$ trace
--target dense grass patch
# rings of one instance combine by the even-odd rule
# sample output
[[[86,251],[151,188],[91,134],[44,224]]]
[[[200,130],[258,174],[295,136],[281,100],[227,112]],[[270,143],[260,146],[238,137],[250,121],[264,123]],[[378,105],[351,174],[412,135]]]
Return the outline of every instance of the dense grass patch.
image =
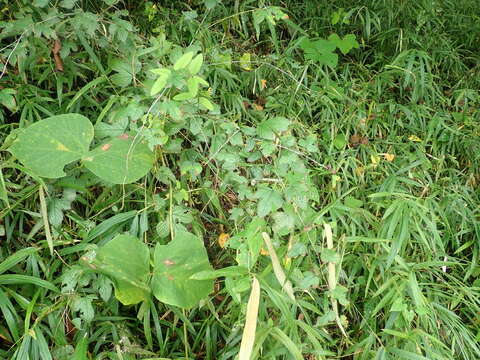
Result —
[[[0,204],[0,359],[236,359],[241,348],[255,359],[480,359],[479,241],[480,237],[480,96],[479,77],[480,5],[477,1],[304,1],[157,1],[0,1]],[[75,129],[65,129],[72,141],[92,146],[65,166],[66,177],[48,176],[48,170],[60,157],[29,149],[24,157],[17,150],[31,124],[46,124],[51,116],[73,113],[83,115],[92,123],[92,138],[86,143]],[[137,180],[129,167],[114,179],[114,171],[103,171],[114,159],[92,167],[91,158],[125,138],[134,140],[125,157],[131,155],[137,140],[142,142],[146,175]],[[44,173],[31,166],[25,156],[45,161]],[[191,272],[168,273],[177,264]],[[250,319],[257,330],[243,332]],[[114,245],[127,241],[129,253]],[[254,336],[253,347],[248,348],[248,335]]]

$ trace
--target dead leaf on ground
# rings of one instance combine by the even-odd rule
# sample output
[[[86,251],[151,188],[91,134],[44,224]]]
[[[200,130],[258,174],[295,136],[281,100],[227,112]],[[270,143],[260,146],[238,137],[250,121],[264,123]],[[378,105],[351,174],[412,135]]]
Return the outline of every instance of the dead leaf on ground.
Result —
[[[53,56],[54,58],[56,72],[57,71],[63,72],[64,70],[63,62],[59,54],[60,51],[62,47],[59,39],[56,39],[53,46],[52,51]]]
[[[349,143],[350,147],[356,147],[360,145],[367,145],[369,142],[368,138],[360,135],[358,134],[352,134],[349,139]]]

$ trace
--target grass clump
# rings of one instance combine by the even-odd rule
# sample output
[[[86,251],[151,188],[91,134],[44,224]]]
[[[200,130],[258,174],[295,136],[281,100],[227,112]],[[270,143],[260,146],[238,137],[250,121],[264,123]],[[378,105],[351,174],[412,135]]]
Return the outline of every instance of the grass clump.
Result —
[[[90,1],[22,1],[2,3],[1,21],[0,154],[0,359],[236,359],[242,347],[241,359],[480,359],[479,244],[479,72],[477,2],[377,1],[323,3],[311,1],[196,1],[182,2]],[[92,138],[87,141],[73,127],[65,129],[73,143],[88,144],[85,151],[62,165],[66,176],[50,176],[47,169],[60,158],[59,148],[39,148],[24,155],[15,150],[30,140],[23,135],[31,125],[48,127],[53,115],[80,114],[91,121]],[[96,160],[124,140],[132,142],[114,157]],[[29,165],[30,155],[46,162],[41,174]],[[146,169],[132,175],[129,156]],[[115,245],[126,241],[133,248],[131,257]],[[64,146],[59,129],[44,132]],[[192,300],[193,287],[209,294]]]

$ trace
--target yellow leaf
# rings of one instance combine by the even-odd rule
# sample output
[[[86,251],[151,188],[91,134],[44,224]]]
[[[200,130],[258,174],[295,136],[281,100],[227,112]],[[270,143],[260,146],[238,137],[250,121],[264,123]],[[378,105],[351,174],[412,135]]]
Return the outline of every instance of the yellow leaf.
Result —
[[[356,168],[355,171],[356,175],[359,176],[363,176],[365,172],[365,168],[362,166],[360,166]]]
[[[260,254],[264,256],[269,256],[269,252],[265,249],[262,247],[260,250]]]
[[[373,166],[374,167],[375,167],[379,164],[380,160],[380,157],[376,155],[371,155],[371,162]]]
[[[251,65],[251,54],[249,53],[245,53],[241,56],[240,61],[240,67],[244,70],[248,71],[252,70]]]
[[[254,102],[253,107],[258,111],[262,111],[264,109],[263,106],[259,105],[255,103]]]
[[[420,142],[423,140],[418,137],[419,136],[414,135],[410,135],[408,139],[411,141],[416,142]]]
[[[230,237],[230,235],[226,233],[221,233],[218,237],[218,243],[221,248],[224,248]]]
[[[267,80],[263,79],[260,80],[261,88],[262,90],[266,88],[267,86]]]
[[[394,160],[395,156],[394,154],[385,153],[384,156],[385,160],[389,162],[392,162]]]

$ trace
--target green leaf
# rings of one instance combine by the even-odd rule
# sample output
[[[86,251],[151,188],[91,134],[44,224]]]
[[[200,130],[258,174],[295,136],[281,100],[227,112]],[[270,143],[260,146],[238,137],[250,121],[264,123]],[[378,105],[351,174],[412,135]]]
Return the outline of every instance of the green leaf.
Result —
[[[153,85],[150,92],[150,95],[153,96],[159,93],[166,85],[170,76],[170,70],[166,69],[155,69],[160,71],[151,70],[154,72],[160,75]]]
[[[338,300],[341,305],[345,306],[349,305],[349,301],[347,298],[348,289],[346,287],[339,285],[337,285],[333,290],[329,291],[330,294],[333,298]]]
[[[273,213],[272,219],[273,217],[274,223],[272,229],[275,233],[281,236],[286,235],[290,233],[294,230],[295,223],[295,219],[289,214],[284,212],[278,212],[274,214]]]
[[[306,60],[311,60],[315,62],[319,62],[320,64],[329,66],[333,68],[337,66],[338,62],[338,55],[334,53],[336,46],[334,43],[328,40],[321,39],[314,41],[306,38],[300,43],[300,47],[304,50],[304,56]]]
[[[0,263],[0,274],[4,273],[6,271],[17,264],[22,261],[28,256],[36,252],[38,249],[31,247],[27,247],[16,252],[8,257]]]
[[[269,187],[266,186],[261,188],[257,191],[255,195],[259,200],[257,209],[259,217],[263,217],[277,210],[282,206],[284,201],[281,193]]]
[[[100,247],[95,258],[94,265],[102,272],[114,279],[115,283],[115,296],[122,304],[126,305],[135,304],[146,299],[149,292],[149,288],[147,284],[149,269],[150,254],[147,246],[135,237],[128,235],[118,235],[104,246]]]
[[[220,3],[220,0],[204,0],[204,3],[207,9],[210,10],[214,8],[214,7]]]
[[[126,134],[111,139],[95,149],[89,152],[83,159],[86,167],[96,175],[107,181],[117,184],[124,184],[133,182],[146,175],[153,165],[153,154],[144,142]]]
[[[34,0],[33,2],[33,6],[43,8],[41,7],[45,7],[48,4],[49,0]]]
[[[199,84],[199,82],[198,77],[192,77],[194,78],[189,78],[187,81],[187,86],[190,94],[194,97],[198,94]]]
[[[188,70],[191,75],[196,75],[200,70],[203,63],[203,56],[201,53],[194,58],[188,66]]]
[[[363,206],[363,202],[362,201],[351,196],[347,196],[344,201],[345,205],[352,208],[360,208]]]
[[[189,308],[195,306],[199,301],[207,296],[213,290],[213,282],[210,280],[192,280],[191,278],[194,274],[205,271],[211,271],[212,269],[202,240],[192,234],[185,232],[177,232],[173,240],[166,245],[156,245],[154,259],[154,271],[152,285],[153,294],[159,301],[184,308]]]
[[[24,130],[20,134],[9,149],[12,154],[20,160],[25,166],[29,168],[37,175],[48,178],[58,178],[66,175],[63,170],[64,166],[76,160],[79,160],[88,150],[89,145],[93,138],[94,131],[91,122],[84,116],[77,114],[67,114],[50,117],[35,123]]]
[[[98,15],[92,13],[87,11],[88,12],[79,11],[70,21],[73,27],[78,34],[77,34],[79,38],[85,34],[91,37],[93,36],[95,32],[98,28],[100,23]],[[83,46],[83,41],[82,44]]]
[[[249,53],[245,53],[241,56],[240,61],[240,67],[244,70],[248,71],[252,70],[251,65],[251,54]]]
[[[334,33],[329,36],[328,40],[330,41],[337,46],[344,55],[346,55],[351,49],[355,48],[359,48],[359,44],[356,40],[356,36],[353,34],[348,34],[342,39],[336,34]]]
[[[72,9],[75,5],[77,1],[78,0],[62,0],[59,5],[64,8],[68,9]]]
[[[338,150],[342,150],[346,145],[347,144],[347,140],[344,134],[338,134],[334,139],[333,144]]]
[[[179,94],[178,94],[173,97],[173,100],[178,101],[183,101],[192,99],[196,96],[189,92],[184,92]]]
[[[16,101],[14,95],[16,95],[16,90],[12,89],[7,88],[7,89],[0,90],[0,104],[4,106],[11,111],[15,111],[17,106]]]
[[[194,54],[194,52],[187,52],[178,59],[175,63],[173,67],[174,70],[177,71],[186,67],[191,61]]]
[[[110,79],[114,85],[116,85],[120,87],[127,87],[131,83],[133,78],[131,74],[128,72],[124,71],[120,71],[110,76]]]
[[[241,266],[231,266],[216,270],[211,270],[203,271],[196,273],[189,278],[192,280],[211,280],[215,279],[219,277],[237,277],[242,276],[248,274],[248,268]]]
[[[214,108],[213,104],[206,98],[204,97],[200,97],[198,100],[201,106],[202,106],[206,109],[210,111],[212,111]]]
[[[12,285],[31,284],[39,287],[43,287],[47,289],[51,290],[55,292],[59,292],[59,289],[49,281],[43,280],[34,276],[15,274],[2,274],[0,277],[0,285]]]
[[[326,248],[322,250],[321,256],[321,260],[326,263],[328,262],[332,263],[337,264],[340,262],[341,258],[339,254],[333,250],[331,249]]]
[[[267,119],[261,122],[257,127],[256,131],[259,136],[265,139],[270,140],[275,140],[275,135],[287,130],[290,124],[290,120],[286,118],[282,117],[275,117],[273,118]]]

